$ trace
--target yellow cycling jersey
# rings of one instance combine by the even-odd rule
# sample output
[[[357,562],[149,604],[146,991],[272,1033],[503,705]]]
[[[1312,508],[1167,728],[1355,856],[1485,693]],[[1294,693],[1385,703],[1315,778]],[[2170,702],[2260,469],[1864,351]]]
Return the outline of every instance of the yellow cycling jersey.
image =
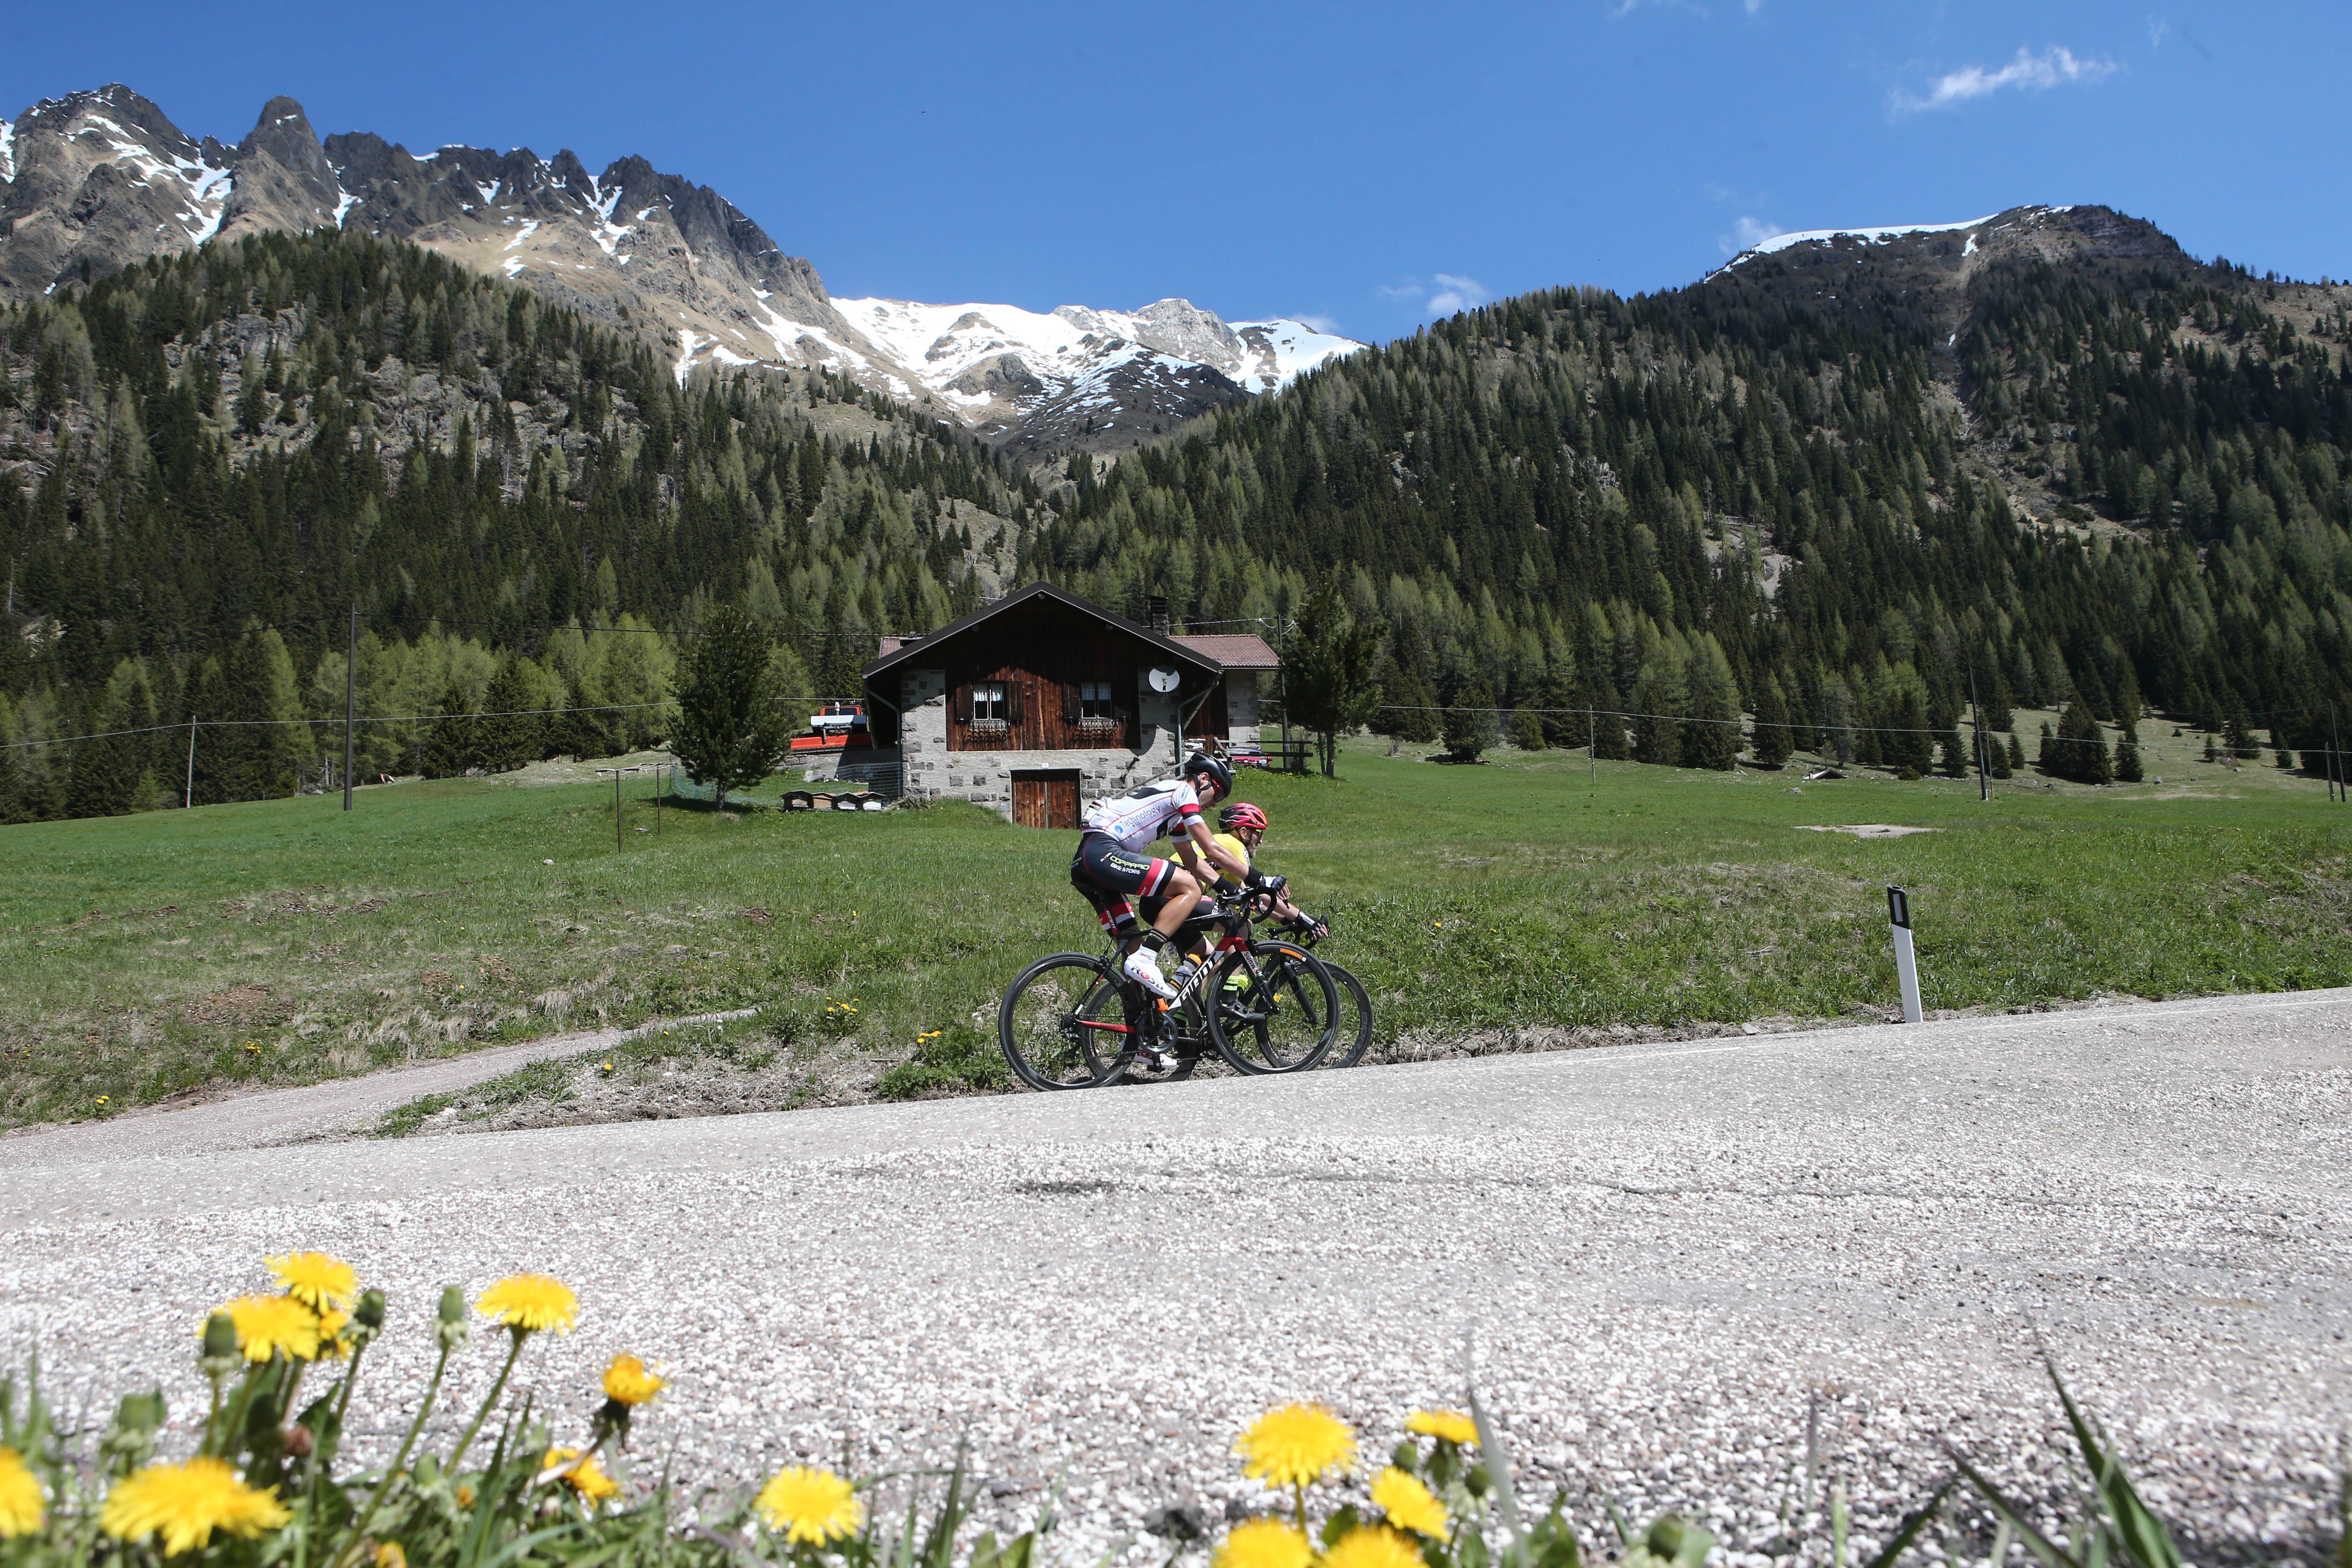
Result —
[[[1171,850],[1171,858],[1180,858],[1185,849],[1191,850],[1195,875],[1201,879],[1204,892],[1220,884],[1239,885],[1184,836],[1175,836]],[[1254,858],[1247,846],[1233,833],[1218,833],[1212,836],[1212,841],[1238,858],[1245,868],[1254,864]]]
[[[1235,835],[1229,833],[1219,833],[1213,836],[1213,842],[1236,857],[1246,868],[1253,864],[1253,858],[1249,849]],[[1204,863],[1201,869],[1213,880],[1230,881],[1230,878],[1213,863],[1207,863],[1205,856],[1199,857]]]

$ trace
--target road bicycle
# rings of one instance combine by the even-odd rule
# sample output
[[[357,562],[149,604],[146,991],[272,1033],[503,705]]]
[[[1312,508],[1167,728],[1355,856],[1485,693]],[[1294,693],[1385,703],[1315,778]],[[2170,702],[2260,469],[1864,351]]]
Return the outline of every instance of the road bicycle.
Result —
[[[1186,921],[1177,935],[1180,947],[1195,936],[1214,935],[1214,946],[1206,961],[1180,979],[1180,996],[1165,1003],[1120,973],[1126,944],[1113,937],[1105,954],[1055,952],[1030,964],[1007,988],[999,1007],[1000,1046],[1015,1076],[1039,1090],[1187,1079],[1211,1050],[1241,1075],[1269,1075],[1313,1068],[1340,1039],[1340,991],[1328,968],[1296,940],[1255,941],[1250,923],[1271,901],[1260,892],[1245,890]]]
[[[1368,991],[1354,973],[1314,950],[1331,932],[1328,921],[1312,921],[1302,918],[1285,921],[1273,929],[1280,935],[1309,950],[1329,973],[1339,989],[1341,1006],[1340,1037],[1318,1062],[1321,1068],[1349,1068],[1359,1064],[1368,1050],[1374,1035],[1373,1005]]]

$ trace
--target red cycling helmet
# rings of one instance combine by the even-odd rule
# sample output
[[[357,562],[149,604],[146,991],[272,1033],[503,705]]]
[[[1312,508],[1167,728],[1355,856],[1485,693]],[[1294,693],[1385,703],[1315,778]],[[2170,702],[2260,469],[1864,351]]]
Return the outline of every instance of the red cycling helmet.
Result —
[[[1221,830],[1231,833],[1245,829],[1254,829],[1262,833],[1267,830],[1269,824],[1265,814],[1255,805],[1244,802],[1237,802],[1224,807],[1219,814],[1219,826]]]

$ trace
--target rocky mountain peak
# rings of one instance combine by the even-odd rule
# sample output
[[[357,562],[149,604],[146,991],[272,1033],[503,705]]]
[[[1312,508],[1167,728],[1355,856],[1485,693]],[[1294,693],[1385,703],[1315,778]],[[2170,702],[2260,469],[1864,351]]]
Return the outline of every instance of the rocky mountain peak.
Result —
[[[1005,306],[939,307],[832,300],[812,263],[785,253],[760,224],[716,191],[626,155],[593,176],[570,149],[544,160],[524,146],[503,152],[450,144],[419,155],[365,131],[319,137],[297,99],[273,97],[235,149],[186,136],[144,97],[116,84],[39,104],[0,126],[0,299],[20,298],[222,236],[335,226],[422,244],[478,271],[509,279],[656,344],[683,378],[698,368],[751,364],[824,365],[1046,459],[1067,445],[1130,446],[1218,404],[1274,388],[1328,356],[1360,346],[1291,321],[1230,324],[1182,298],[1161,299],[1129,313],[1066,305],[1045,317]]]
[[[257,231],[308,228],[339,224],[343,208],[342,191],[324,151],[300,104],[289,96],[270,99],[253,129],[238,145],[232,160],[232,188],[219,232],[231,235]]]

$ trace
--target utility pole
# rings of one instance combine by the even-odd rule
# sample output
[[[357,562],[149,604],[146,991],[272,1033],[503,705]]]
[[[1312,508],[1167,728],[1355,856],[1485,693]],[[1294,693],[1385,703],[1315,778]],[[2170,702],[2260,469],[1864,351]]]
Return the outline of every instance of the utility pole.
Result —
[[[1969,669],[1969,681],[1972,725],[1974,732],[1977,766],[1979,779],[1980,801],[1989,802],[1990,795],[1986,752],[1987,741],[1981,717],[1973,669]]]
[[[1597,789],[1597,714],[1588,710],[1588,757],[1591,784]]]
[[[354,753],[356,636],[358,624],[357,605],[355,600],[351,606],[350,627],[347,647],[346,727],[343,769],[343,810],[348,813],[352,809],[352,774]]]
[[[2341,761],[2341,749],[2336,722],[2336,707],[2332,700],[2328,705],[2330,722],[2330,758],[2331,798],[2341,804],[2346,795]]]
[[[187,756],[187,766],[185,794],[184,800],[184,808],[193,808],[193,765],[195,749],[197,717],[192,712],[190,722],[190,739]]]

